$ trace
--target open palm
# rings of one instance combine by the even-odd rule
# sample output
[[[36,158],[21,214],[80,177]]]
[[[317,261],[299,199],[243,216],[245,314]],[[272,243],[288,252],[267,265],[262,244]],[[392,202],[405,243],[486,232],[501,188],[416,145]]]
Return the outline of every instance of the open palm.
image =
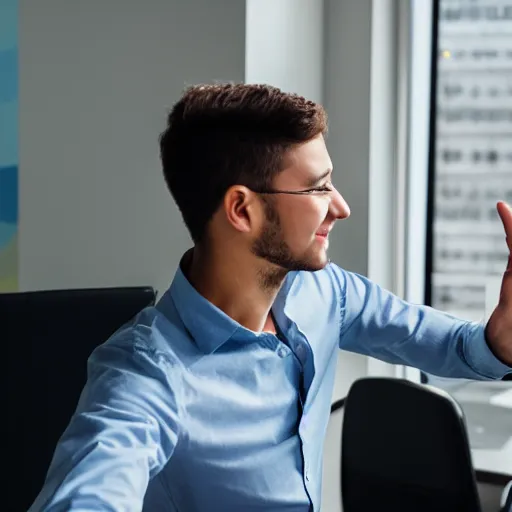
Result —
[[[497,206],[498,212],[503,224],[509,253],[507,266],[503,278],[500,293],[499,302],[492,314],[486,328],[486,335],[488,344],[497,357],[510,366],[512,366],[512,208],[504,202],[498,202]]]

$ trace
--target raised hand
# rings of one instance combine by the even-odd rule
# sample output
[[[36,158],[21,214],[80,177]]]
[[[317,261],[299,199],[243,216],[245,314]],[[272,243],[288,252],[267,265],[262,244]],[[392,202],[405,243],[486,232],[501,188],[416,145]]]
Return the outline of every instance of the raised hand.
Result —
[[[504,227],[506,238],[506,242],[509,253],[507,267],[504,273],[501,288],[499,302],[492,314],[486,327],[486,338],[490,348],[499,359],[506,364],[512,367],[512,209],[506,202],[498,202],[497,206],[498,212]]]

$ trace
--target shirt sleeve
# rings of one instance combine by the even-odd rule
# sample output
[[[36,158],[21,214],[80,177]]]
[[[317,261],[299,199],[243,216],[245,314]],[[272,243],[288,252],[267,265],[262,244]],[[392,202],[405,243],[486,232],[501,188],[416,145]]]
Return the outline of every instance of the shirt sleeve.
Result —
[[[339,342],[340,348],[370,356],[394,364],[402,364],[414,367],[437,376],[478,380],[489,380],[502,379],[507,373],[512,373],[512,369],[497,359],[488,347],[485,337],[485,325],[477,323],[465,321],[427,306],[411,304],[385,290],[361,275],[349,272],[332,265],[334,279],[340,288],[341,312],[340,338]]]
[[[149,479],[160,471],[172,455],[179,433],[176,401],[167,376],[172,372],[172,363],[142,344],[119,345],[107,343],[95,351],[89,361],[87,383],[83,391],[76,411],[56,448],[43,488],[28,512],[97,511],[140,511]]]

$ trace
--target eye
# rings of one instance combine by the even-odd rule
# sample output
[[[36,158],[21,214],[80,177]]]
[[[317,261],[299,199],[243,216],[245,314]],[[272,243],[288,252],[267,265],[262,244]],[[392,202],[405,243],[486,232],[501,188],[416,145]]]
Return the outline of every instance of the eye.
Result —
[[[320,187],[315,188],[311,189],[311,191],[309,192],[316,193],[326,193],[331,192],[333,191],[333,187],[332,184],[327,184]]]

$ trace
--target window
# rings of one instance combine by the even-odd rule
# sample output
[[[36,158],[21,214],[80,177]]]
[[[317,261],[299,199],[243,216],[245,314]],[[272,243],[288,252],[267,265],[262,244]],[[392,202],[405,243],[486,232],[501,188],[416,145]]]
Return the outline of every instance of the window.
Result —
[[[485,322],[498,301],[500,284],[508,255],[502,224],[496,211],[497,200],[512,202],[512,0],[433,0],[432,58],[429,89],[430,105],[429,135],[415,127],[414,108],[411,114],[411,132],[421,132],[423,140],[428,139],[428,180],[420,181],[415,175],[417,167],[410,163],[410,180],[419,184],[410,194],[409,202],[414,203],[414,194],[425,193],[425,185],[428,181],[428,198],[425,216],[418,222],[410,215],[408,267],[414,268],[414,245],[411,241],[417,234],[411,234],[414,228],[426,239],[422,264],[424,274],[423,287],[424,301],[436,308],[468,320]],[[512,422],[512,381],[474,382],[438,378],[431,375],[423,375],[423,381],[449,391],[460,403],[464,411],[476,470],[512,475],[512,440],[510,429]],[[408,282],[418,285],[417,264],[416,272]],[[418,82],[413,63],[412,83]],[[409,295],[414,297],[414,286],[409,285]]]
[[[432,122],[433,135],[429,223],[429,239],[427,243],[427,302],[437,308],[471,320],[480,321],[484,320],[506,264],[508,254],[503,235],[503,228],[496,212],[496,202],[501,199],[512,202],[512,2],[489,0],[440,0],[438,9],[436,67],[433,73],[435,80],[435,117]]]

